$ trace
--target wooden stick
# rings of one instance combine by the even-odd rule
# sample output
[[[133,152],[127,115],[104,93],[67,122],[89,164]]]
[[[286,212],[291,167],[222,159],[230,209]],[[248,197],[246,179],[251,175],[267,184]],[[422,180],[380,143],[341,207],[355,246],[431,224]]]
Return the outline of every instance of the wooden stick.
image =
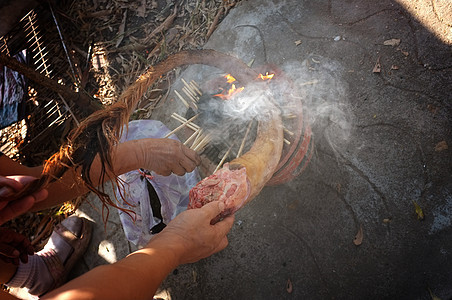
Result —
[[[203,129],[200,129],[197,135],[190,148],[192,149],[196,148],[195,147],[203,137]]]
[[[196,94],[196,91],[194,91],[191,85],[186,82],[182,77],[181,79],[183,82],[188,91],[194,98],[198,98]]]
[[[210,134],[207,134],[198,144],[193,150],[198,151],[198,150],[200,151],[210,142],[211,138]]]
[[[189,88],[186,87],[182,88],[182,91],[191,99],[193,103],[197,103],[198,100],[196,99],[188,89]]]
[[[202,93],[199,87],[196,82],[192,80],[190,83],[190,84],[193,89],[194,90],[200,95],[198,96],[202,96]]]
[[[292,136],[294,135],[294,133],[290,131],[285,127],[283,127],[283,131]]]
[[[243,150],[246,140],[251,128],[251,126],[254,120],[251,120],[249,123],[246,131],[244,137],[240,146],[236,157],[238,158],[241,154]]]
[[[220,163],[219,163],[214,171],[214,173],[220,168],[226,159],[235,143],[233,143],[229,148],[221,160]]]
[[[189,108],[189,104],[188,103],[177,91],[177,90],[174,91],[175,93],[178,97],[183,103],[186,107],[187,108]]]
[[[284,138],[283,140],[284,142],[285,143],[289,145],[291,144],[288,140]]]
[[[178,131],[182,128],[184,127],[190,122],[195,119],[200,115],[198,114],[194,116],[185,122],[183,123],[175,129],[166,135],[165,136],[164,138],[166,138]]]
[[[313,80],[311,81],[305,82],[299,85],[299,86],[303,86],[308,85],[317,84],[318,82],[318,80]]]
[[[297,115],[290,113],[292,114],[283,115],[283,118],[288,119],[292,119],[297,117]]]
[[[200,130],[201,129],[197,129],[184,143],[184,145],[186,145],[195,137],[196,137]]]
[[[182,123],[187,121],[187,119],[181,116],[176,113],[174,113],[170,116],[173,118]],[[193,130],[196,130],[200,128],[198,125],[192,122],[188,123],[187,122],[188,127]]]

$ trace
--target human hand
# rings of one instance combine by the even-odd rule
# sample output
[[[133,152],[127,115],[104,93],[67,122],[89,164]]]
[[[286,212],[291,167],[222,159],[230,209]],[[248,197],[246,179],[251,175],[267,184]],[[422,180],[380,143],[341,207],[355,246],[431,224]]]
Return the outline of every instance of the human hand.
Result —
[[[229,216],[213,225],[211,223],[214,218],[217,217],[224,208],[224,202],[213,201],[198,209],[193,209],[185,211],[172,220],[164,230],[152,238],[148,245],[152,247],[159,245],[169,250],[175,250],[179,258],[179,264],[192,263],[209,256],[224,249],[228,245],[227,234],[230,230],[234,221],[234,215]]]
[[[0,259],[8,263],[12,263],[18,266],[19,260],[24,263],[28,263],[28,255],[34,255],[34,250],[29,240],[24,236],[10,229],[6,228],[0,228]]]
[[[167,176],[173,173],[180,176],[192,171],[201,163],[201,159],[197,153],[178,141],[172,139],[162,138],[160,139],[146,139],[142,140],[141,147],[142,154],[144,158],[143,164],[143,168],[153,171],[160,175]]]
[[[36,178],[29,176],[16,175],[18,176],[0,176],[0,225],[18,216],[27,211],[37,202],[39,202],[47,198],[48,194],[47,190],[43,189],[32,194],[19,199],[14,198],[13,195],[17,192],[24,188],[25,185]]]

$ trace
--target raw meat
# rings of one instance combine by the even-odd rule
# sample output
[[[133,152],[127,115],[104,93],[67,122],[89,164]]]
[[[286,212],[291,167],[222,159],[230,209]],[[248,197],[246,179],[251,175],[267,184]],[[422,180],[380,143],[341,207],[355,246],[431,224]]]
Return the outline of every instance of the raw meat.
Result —
[[[246,169],[244,167],[236,170],[229,170],[229,164],[225,164],[223,168],[201,181],[189,191],[189,202],[188,209],[199,208],[208,203],[215,201],[221,201],[225,203],[225,208],[215,220],[217,221],[222,218],[234,213],[242,207],[250,193],[250,185],[247,179]]]

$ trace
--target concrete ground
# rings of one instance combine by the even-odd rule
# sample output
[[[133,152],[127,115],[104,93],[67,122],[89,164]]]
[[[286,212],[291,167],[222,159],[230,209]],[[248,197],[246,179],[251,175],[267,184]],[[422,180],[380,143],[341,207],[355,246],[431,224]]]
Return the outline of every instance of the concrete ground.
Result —
[[[243,2],[232,10],[213,35],[205,47],[234,55],[246,62],[254,61],[253,67],[270,63],[281,67],[303,94],[303,106],[310,114],[316,150],[312,160],[305,172],[288,183],[266,188],[249,204],[236,214],[236,223],[229,235],[230,244],[224,251],[197,263],[178,267],[162,284],[159,296],[166,299],[429,299],[434,295],[442,299],[452,299],[452,155],[447,146],[452,144],[451,124],[452,92],[452,4],[446,0],[390,1],[345,0],[301,1],[294,0],[274,1],[255,0]],[[76,276],[100,264],[110,263],[125,256],[136,247],[126,242],[116,211],[112,211],[105,231],[99,212],[97,199],[93,198],[78,211],[96,222],[95,234],[88,251],[71,276]],[[415,203],[421,208],[425,216],[424,220],[418,220]],[[362,229],[362,238],[354,239]]]

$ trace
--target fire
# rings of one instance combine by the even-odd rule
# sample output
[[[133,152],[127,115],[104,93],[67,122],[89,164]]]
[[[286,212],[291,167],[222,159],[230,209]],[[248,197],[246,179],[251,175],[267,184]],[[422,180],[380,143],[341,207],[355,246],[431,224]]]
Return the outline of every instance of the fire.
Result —
[[[276,74],[270,74],[267,72],[266,71],[266,75],[259,74],[258,78],[262,79],[263,80],[271,80],[274,76]]]
[[[224,76],[227,80],[227,83],[231,83],[231,84],[237,80],[230,74],[228,74]]]
[[[224,100],[226,100],[239,93],[244,89],[244,87],[236,88],[236,85],[232,82],[236,82],[236,79],[230,74],[228,74],[224,76],[226,79],[228,84],[231,84],[231,86],[227,92],[228,93],[220,93],[213,96],[219,97]]]
[[[219,93],[215,95],[214,96],[218,97],[224,100],[226,100],[239,93],[244,89],[244,87],[236,88],[236,85],[233,83],[237,81],[236,80],[231,74],[228,74],[224,76],[226,79],[227,83],[231,85],[231,86],[227,92],[228,93]],[[261,74],[257,77],[265,81],[266,80],[271,80],[274,76],[276,74],[270,74],[267,71],[265,75]]]

